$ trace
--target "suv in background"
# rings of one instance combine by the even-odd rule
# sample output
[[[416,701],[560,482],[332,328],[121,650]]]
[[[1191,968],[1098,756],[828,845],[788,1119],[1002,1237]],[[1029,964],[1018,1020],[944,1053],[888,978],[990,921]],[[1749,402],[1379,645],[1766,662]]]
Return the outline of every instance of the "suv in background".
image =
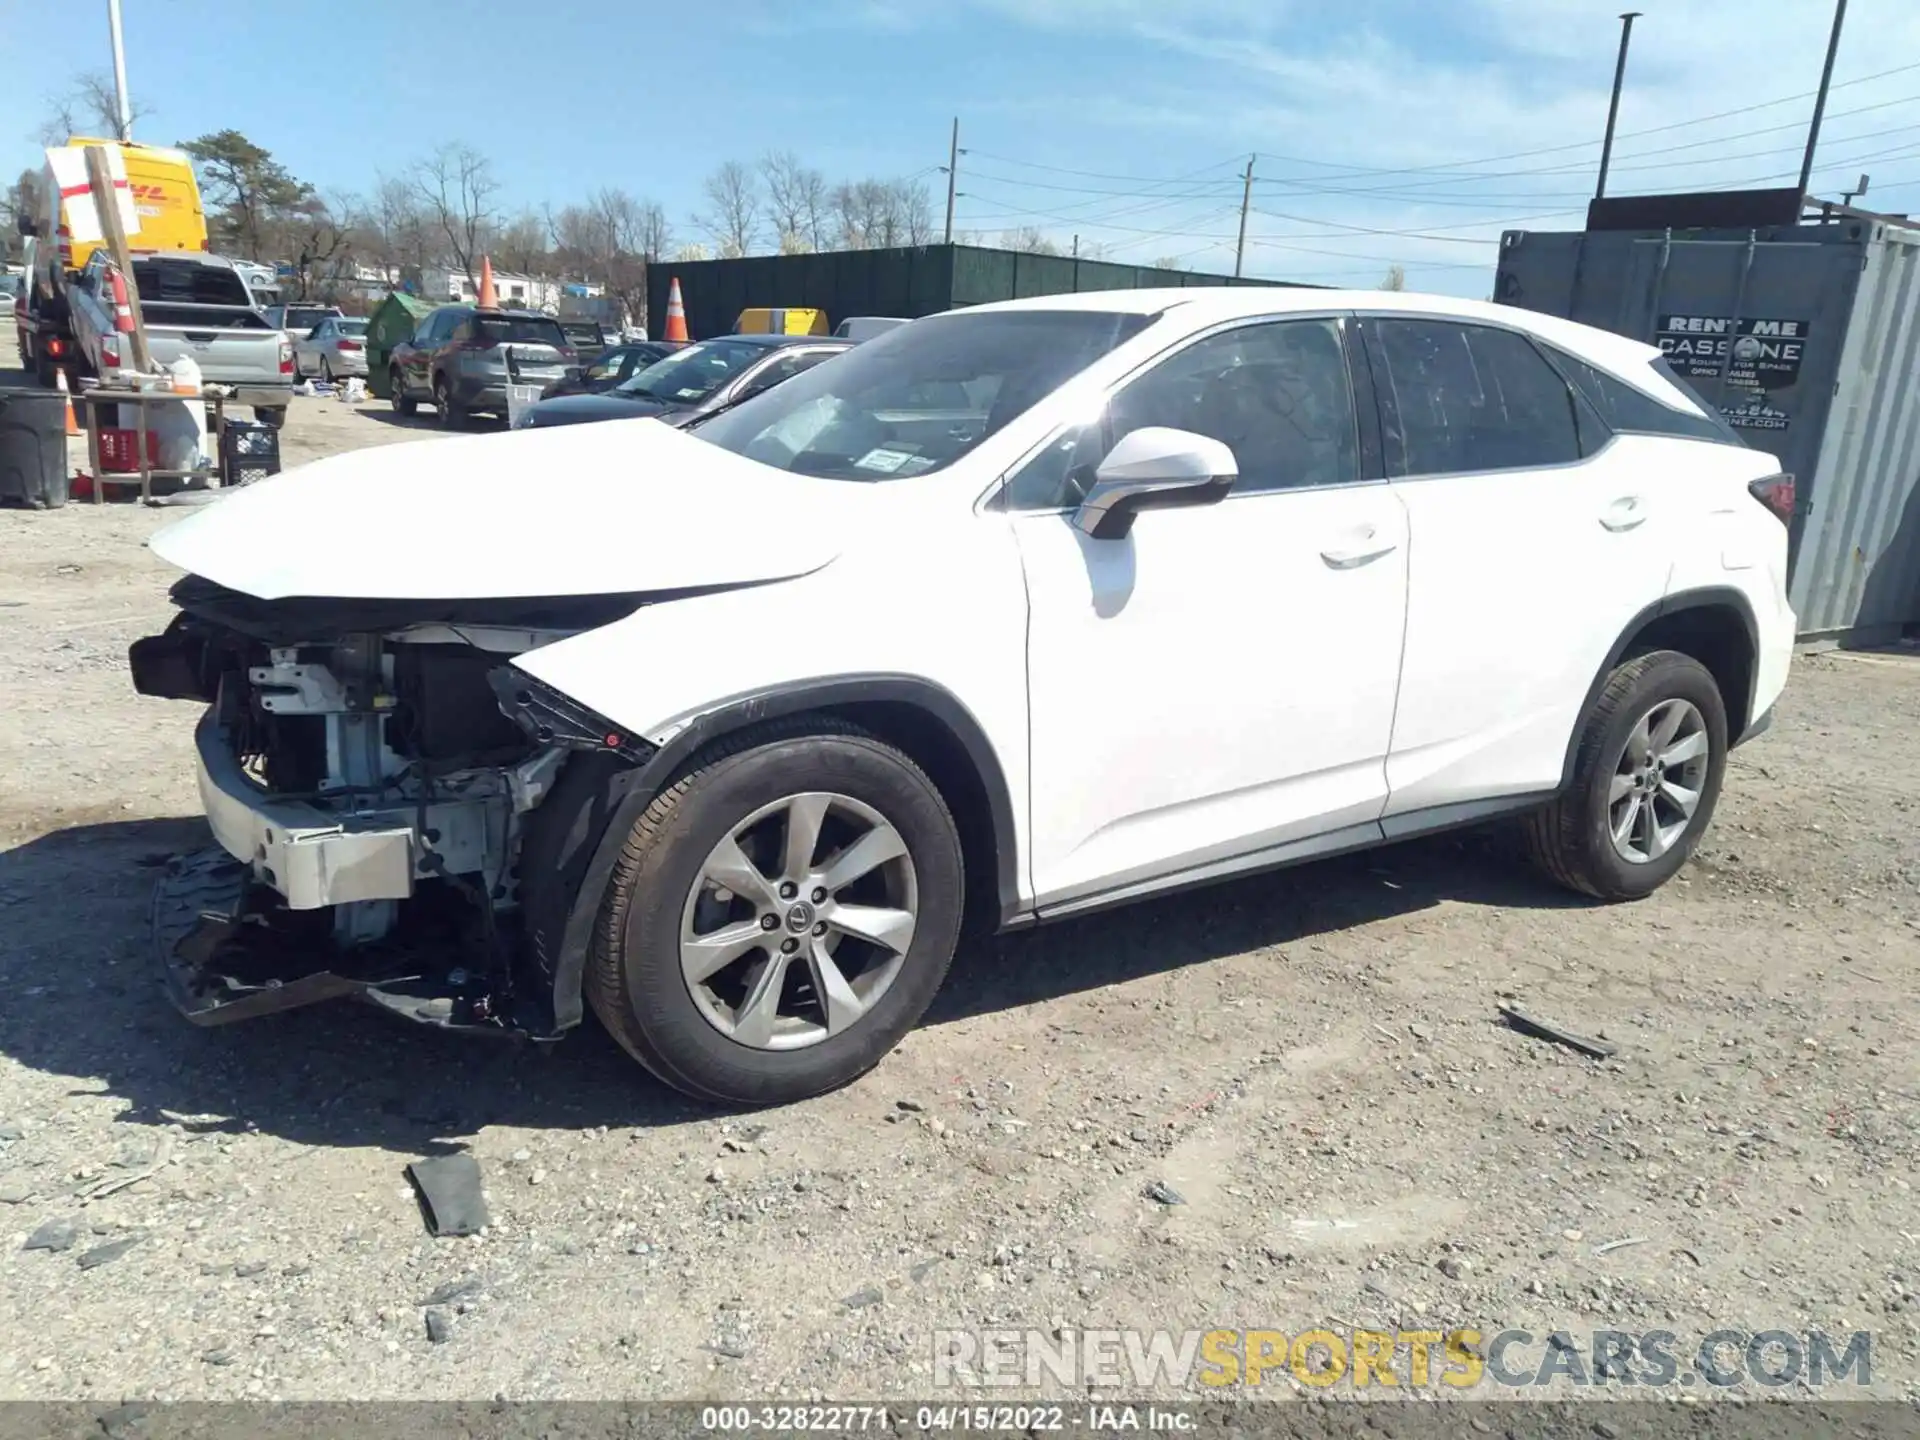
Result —
[[[559,318],[558,323],[568,342],[576,352],[582,365],[588,365],[599,359],[612,343],[599,323],[591,319]]]
[[[447,306],[425,317],[415,335],[394,349],[388,362],[392,406],[400,416],[412,416],[421,402],[433,404],[443,426],[458,427],[473,413],[486,412],[505,417],[509,382],[545,387],[563,378],[579,363],[577,353],[554,317],[527,310],[481,310],[471,306]]]

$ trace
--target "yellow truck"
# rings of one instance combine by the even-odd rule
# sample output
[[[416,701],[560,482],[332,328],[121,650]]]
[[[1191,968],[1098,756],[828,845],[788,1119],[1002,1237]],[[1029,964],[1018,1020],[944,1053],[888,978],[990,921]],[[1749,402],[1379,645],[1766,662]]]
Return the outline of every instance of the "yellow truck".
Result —
[[[826,311],[810,308],[750,308],[740,312],[734,334],[826,335],[829,331]]]
[[[127,237],[132,252],[206,252],[211,249],[201,198],[190,157],[178,149],[75,135],[65,143],[68,149],[117,144],[124,158],[129,191],[140,222],[138,230]],[[74,242],[69,222],[68,202],[49,165],[44,188],[49,206],[44,233],[54,241],[47,258],[69,273],[83,270],[100,241]]]
[[[34,257],[27,281],[28,307],[19,327],[23,364],[33,370],[42,386],[52,386],[56,369],[66,368],[77,377],[79,360],[70,326],[69,286],[105,243],[99,239],[75,240],[71,209],[85,189],[84,148],[112,144],[119,149],[138,228],[128,234],[129,251],[137,255],[211,252],[202,201],[190,157],[178,149],[73,135],[62,149],[64,179],[55,172],[56,151],[50,150],[43,175],[44,213],[21,229],[34,237]]]

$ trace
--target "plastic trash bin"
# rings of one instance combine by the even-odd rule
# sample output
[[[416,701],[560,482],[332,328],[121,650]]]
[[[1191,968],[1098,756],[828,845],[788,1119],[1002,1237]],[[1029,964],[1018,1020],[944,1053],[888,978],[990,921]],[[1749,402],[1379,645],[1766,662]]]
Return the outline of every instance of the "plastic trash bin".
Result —
[[[23,504],[37,509],[63,506],[70,497],[66,450],[66,397],[56,390],[0,388],[0,503]]]

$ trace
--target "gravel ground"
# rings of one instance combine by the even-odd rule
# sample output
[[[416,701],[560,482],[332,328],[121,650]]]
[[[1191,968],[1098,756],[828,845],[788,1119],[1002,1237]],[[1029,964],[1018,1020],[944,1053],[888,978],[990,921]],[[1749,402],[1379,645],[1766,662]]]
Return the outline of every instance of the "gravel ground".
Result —
[[[414,1032],[367,1010],[328,1006],[210,1032],[177,1019],[149,974],[143,911],[158,863],[203,839],[190,766],[191,707],[135,697],[123,673],[126,643],[166,622],[168,571],[142,548],[168,511],[79,505],[0,517],[0,1224],[0,1399],[927,1396],[932,1331],[954,1327],[1408,1328],[1871,1330],[1874,1391],[1920,1398],[1920,1236],[1914,956],[1920,952],[1920,653],[1831,654],[1800,659],[1773,731],[1736,755],[1710,841],[1674,885],[1633,907],[1584,906],[1530,878],[1499,832],[1410,844],[980,945],[963,955],[927,1023],[865,1081],[813,1102],[751,1117],[707,1112],[663,1091],[592,1028],[548,1052]],[[469,1240],[428,1239],[404,1165],[457,1148],[484,1167],[495,1223]],[[290,458],[414,437],[383,409],[298,401],[285,438]],[[1504,997],[1620,1047],[1606,1062],[1503,1028],[1494,1008]]]

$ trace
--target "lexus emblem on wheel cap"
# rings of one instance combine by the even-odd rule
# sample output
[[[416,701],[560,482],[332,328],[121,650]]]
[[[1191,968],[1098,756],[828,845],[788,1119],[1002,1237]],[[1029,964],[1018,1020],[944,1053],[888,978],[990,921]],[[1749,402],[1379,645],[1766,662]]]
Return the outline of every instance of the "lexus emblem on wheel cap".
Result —
[[[801,934],[810,928],[814,920],[814,912],[810,905],[803,902],[792,905],[786,913],[785,920],[786,927],[791,934]]]

